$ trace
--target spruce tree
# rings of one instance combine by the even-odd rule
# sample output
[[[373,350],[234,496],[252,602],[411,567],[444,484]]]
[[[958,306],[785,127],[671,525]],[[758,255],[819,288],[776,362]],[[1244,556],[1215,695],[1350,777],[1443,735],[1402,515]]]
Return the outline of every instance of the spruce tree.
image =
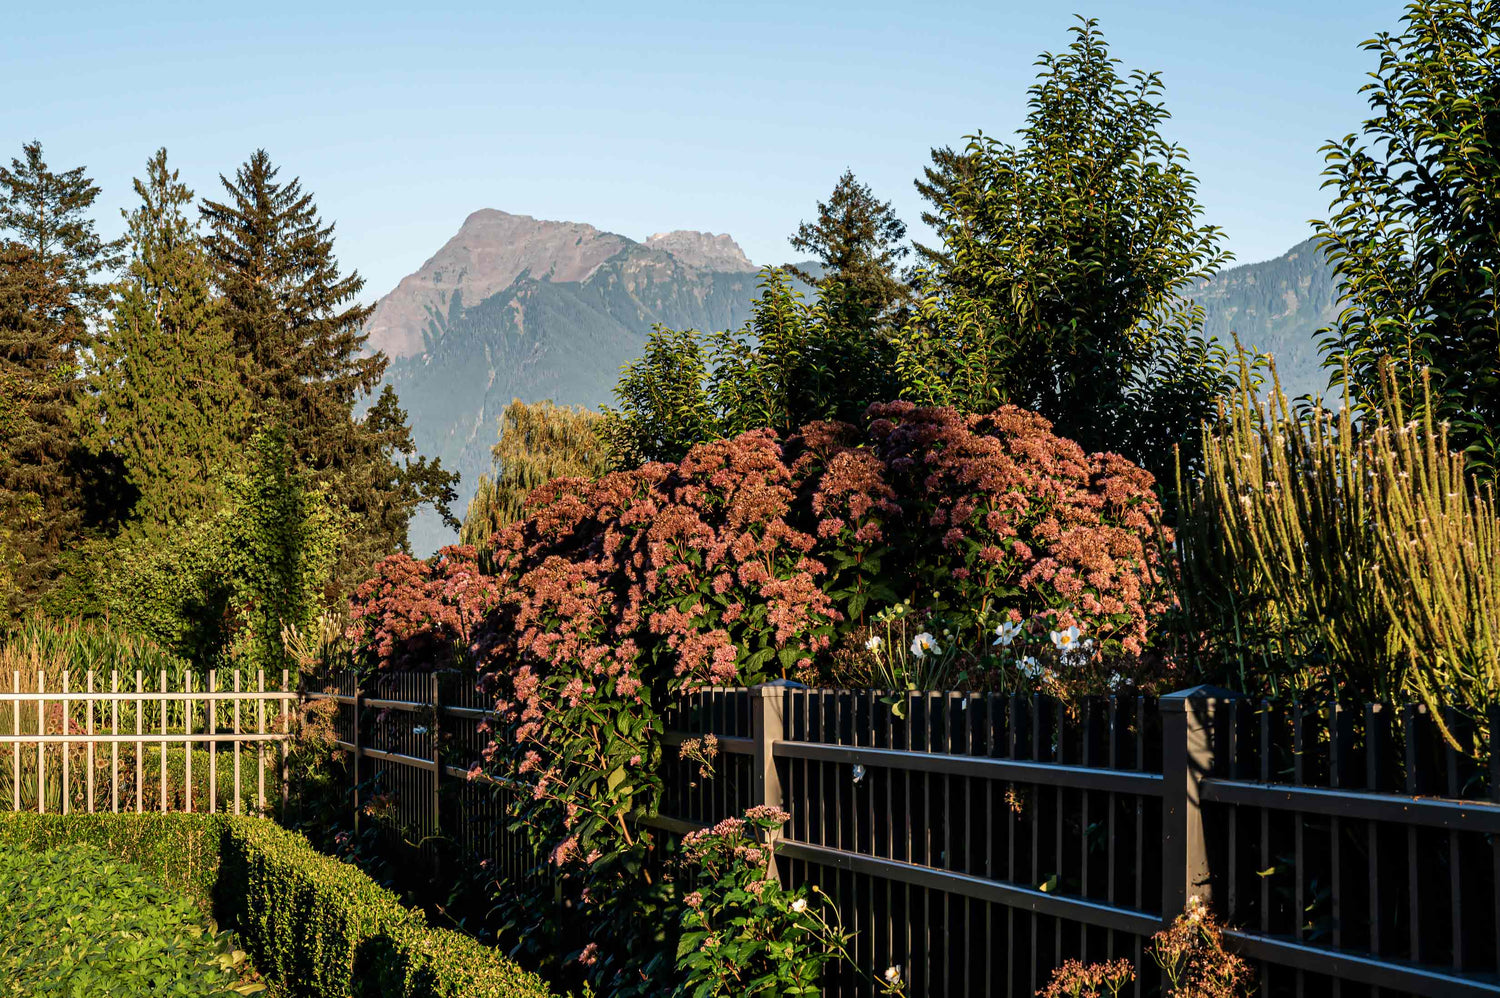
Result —
[[[816,279],[793,268],[793,272],[819,287],[834,280],[843,284],[846,303],[874,316],[883,316],[906,301],[910,292],[898,275],[898,264],[910,251],[904,244],[906,226],[896,215],[889,202],[878,201],[869,186],[858,181],[850,169],[845,171],[837,182],[828,201],[817,203],[818,216],[815,222],[803,222],[789,241],[794,249],[811,254],[823,265],[823,275]]]
[[[195,196],[168,166],[165,148],[148,160],[146,178],[133,183],[142,203],[126,216],[131,260],[112,316],[98,344],[98,421],[95,431],[102,444],[118,455],[139,496],[134,515],[149,534],[157,527],[177,526],[208,511],[218,478],[229,468],[245,435],[249,404],[230,336],[220,319],[211,288],[212,272],[193,219],[186,214]]]
[[[62,570],[60,554],[72,548],[97,516],[87,501],[108,503],[112,491],[96,480],[86,497],[83,482],[99,469],[89,466],[80,445],[77,408],[82,383],[78,377],[80,352],[89,345],[91,325],[109,298],[109,287],[95,278],[118,265],[117,244],[101,240],[88,213],[100,191],[80,167],[57,173],[47,165],[39,142],[24,144],[21,157],[0,168],[0,380],[12,428],[0,440],[0,495],[7,505],[32,512],[15,525],[12,555],[18,566],[14,574],[23,602],[31,602],[53,586]]]
[[[415,459],[409,429],[393,394],[384,392],[364,419],[356,418],[356,406],[374,391],[389,361],[382,352],[366,352],[363,326],[374,307],[357,303],[365,281],[355,271],[343,276],[334,254],[334,226],[321,221],[311,194],[304,191],[298,178],[282,183],[265,150],[257,150],[231,179],[220,176],[226,195],[224,202],[204,201],[201,212],[209,228],[205,241],[213,267],[225,327],[242,362],[255,414],[284,428],[291,452],[353,517],[351,543],[340,567],[340,580],[347,583],[362,574],[375,559],[406,546],[408,518],[417,506],[430,501],[456,527],[449,508],[456,476],[443,471],[439,462]]]

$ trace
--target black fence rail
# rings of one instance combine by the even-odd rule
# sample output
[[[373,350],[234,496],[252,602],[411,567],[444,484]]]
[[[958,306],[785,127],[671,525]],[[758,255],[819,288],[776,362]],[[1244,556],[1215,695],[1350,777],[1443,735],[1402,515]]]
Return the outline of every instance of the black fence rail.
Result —
[[[1130,958],[1140,970],[1132,995],[1158,992],[1148,939],[1198,894],[1231,925],[1230,944],[1258,966],[1261,995],[1500,995],[1500,764],[1480,741],[1477,724],[1452,710],[1443,719],[1466,751],[1455,751],[1422,706],[1266,703],[1203,687],[1161,699],[1110,696],[1066,704],[1047,697],[944,692],[888,697],[873,691],[824,690],[779,683],[748,689],[711,689],[685,696],[668,712],[662,807],[648,823],[675,837],[766,802],[793,815],[775,846],[777,872],[786,882],[817,885],[835,899],[855,960],[824,987],[829,998],[877,995],[872,976],[898,966],[909,996],[1033,995],[1063,960]],[[356,761],[354,781],[379,798],[362,804],[395,820],[408,847],[441,837],[506,878],[544,877],[544,865],[505,815],[517,788],[467,778],[489,739],[485,698],[458,675],[390,674],[363,690],[339,676],[311,695],[338,699],[340,742]]]

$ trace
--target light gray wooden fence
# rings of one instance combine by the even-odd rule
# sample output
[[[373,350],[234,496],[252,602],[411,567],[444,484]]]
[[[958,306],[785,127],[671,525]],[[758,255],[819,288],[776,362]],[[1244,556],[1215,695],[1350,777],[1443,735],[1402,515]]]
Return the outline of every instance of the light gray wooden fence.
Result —
[[[0,683],[0,809],[43,812],[97,811],[269,811],[284,795],[292,700],[298,696],[286,671],[268,688],[264,670],[170,674],[16,671]]]

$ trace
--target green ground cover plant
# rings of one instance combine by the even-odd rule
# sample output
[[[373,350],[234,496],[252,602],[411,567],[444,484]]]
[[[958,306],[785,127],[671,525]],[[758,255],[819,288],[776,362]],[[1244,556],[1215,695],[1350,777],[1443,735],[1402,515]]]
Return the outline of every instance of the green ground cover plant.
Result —
[[[93,845],[73,845],[37,853],[9,849],[0,856],[0,995],[40,997],[45,996],[108,995],[118,998],[177,995],[199,998],[226,998],[263,991],[228,932],[219,932],[187,896],[153,880],[145,872]]]

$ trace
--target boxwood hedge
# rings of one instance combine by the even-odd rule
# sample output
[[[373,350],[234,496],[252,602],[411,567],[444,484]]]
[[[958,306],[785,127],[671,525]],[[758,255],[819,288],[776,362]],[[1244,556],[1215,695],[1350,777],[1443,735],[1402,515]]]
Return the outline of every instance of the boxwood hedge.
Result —
[[[85,842],[133,863],[163,883],[178,888],[235,933],[257,969],[290,998],[469,998],[552,998],[545,981],[522,970],[501,953],[459,933],[430,926],[421,912],[413,911],[355,867],[319,853],[301,836],[262,818],[191,814],[102,814],[54,815],[0,814],[0,847],[33,851]]]

